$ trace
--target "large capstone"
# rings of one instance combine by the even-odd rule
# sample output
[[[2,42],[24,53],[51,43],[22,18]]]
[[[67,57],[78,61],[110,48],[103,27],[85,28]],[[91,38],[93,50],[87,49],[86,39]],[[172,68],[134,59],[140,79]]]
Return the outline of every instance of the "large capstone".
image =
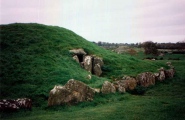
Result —
[[[87,53],[82,49],[72,49],[74,50],[69,50],[70,53],[76,55],[86,55]]]

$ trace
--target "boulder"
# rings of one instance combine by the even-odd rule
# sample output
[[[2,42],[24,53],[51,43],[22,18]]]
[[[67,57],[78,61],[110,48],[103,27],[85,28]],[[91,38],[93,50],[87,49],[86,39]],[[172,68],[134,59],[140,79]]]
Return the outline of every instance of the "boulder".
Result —
[[[100,93],[101,90],[98,88],[93,88],[95,93]]]
[[[56,86],[50,91],[49,96],[48,102],[48,106],[59,105],[68,104],[72,104],[85,101],[93,100],[94,95],[95,93],[94,89],[91,88],[82,82],[72,79],[70,80],[63,86]]]
[[[134,90],[137,85],[137,83],[135,79],[136,78],[131,78],[130,76],[130,79],[122,80],[115,81],[114,84],[116,88],[120,93],[121,91],[119,90],[124,88],[126,91],[129,90]]]
[[[164,71],[166,78],[173,78],[174,74],[175,74],[175,70],[172,68]]]
[[[159,78],[159,73],[154,73],[155,79],[156,80],[160,79]]]
[[[124,87],[120,85],[118,85],[117,91],[121,93],[125,93],[126,91],[125,87]]]
[[[92,77],[90,73],[87,77],[87,79],[91,80]]]
[[[77,63],[80,63],[79,60],[78,56],[76,55],[74,55],[73,58]]]
[[[86,70],[91,73],[92,73],[92,57],[88,55],[84,57],[84,62],[83,63],[85,71]]]
[[[116,92],[116,89],[112,83],[108,81],[105,81],[102,86],[101,91],[103,94],[114,93]]]
[[[122,80],[129,80],[134,78],[131,77],[126,75],[122,77]]]
[[[18,98],[16,101],[18,104],[20,108],[22,108],[31,110],[32,108],[32,100],[28,98]]]
[[[136,81],[138,85],[145,87],[147,87],[151,85],[155,85],[155,75],[153,73],[149,72],[145,72],[145,73],[138,74],[136,78]]]
[[[16,100],[12,100],[2,99],[4,100],[0,100],[0,111],[9,111],[7,112],[12,111],[16,111],[20,109],[20,108]]]
[[[162,66],[159,70],[159,75],[157,79],[157,80],[162,81],[164,81],[166,77],[165,76],[165,71],[163,67]]]
[[[0,100],[0,111],[8,111],[6,112],[11,111],[16,111],[20,109],[24,109],[27,110],[25,109],[31,110],[32,106],[32,100],[28,98],[20,98],[16,99],[6,99]]]

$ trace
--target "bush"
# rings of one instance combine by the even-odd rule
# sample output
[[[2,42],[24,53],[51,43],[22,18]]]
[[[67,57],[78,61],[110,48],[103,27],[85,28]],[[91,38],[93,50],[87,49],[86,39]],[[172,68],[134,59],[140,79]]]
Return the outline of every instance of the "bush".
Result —
[[[145,51],[145,54],[149,54],[158,55],[158,52],[156,44],[151,41],[148,41],[143,43],[143,47]]]

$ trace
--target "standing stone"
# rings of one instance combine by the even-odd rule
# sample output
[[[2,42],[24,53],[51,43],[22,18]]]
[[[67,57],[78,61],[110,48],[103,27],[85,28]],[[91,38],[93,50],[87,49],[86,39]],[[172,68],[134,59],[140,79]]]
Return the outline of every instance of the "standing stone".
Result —
[[[158,80],[160,81],[164,81],[165,79],[165,72],[163,67],[162,66],[159,70],[159,75]]]
[[[101,91],[103,94],[114,93],[116,92],[116,89],[112,83],[108,81],[105,81],[102,86]]]
[[[93,74],[97,75],[95,76],[100,76],[102,73],[102,69],[101,68],[103,65],[104,64],[102,58],[94,56],[93,59]]]
[[[101,67],[100,64],[95,64],[94,68],[93,66],[93,71],[96,76],[100,76],[102,73]]]
[[[84,67],[84,69],[91,73],[92,73],[92,57],[88,55],[84,57],[84,63],[83,61]]]

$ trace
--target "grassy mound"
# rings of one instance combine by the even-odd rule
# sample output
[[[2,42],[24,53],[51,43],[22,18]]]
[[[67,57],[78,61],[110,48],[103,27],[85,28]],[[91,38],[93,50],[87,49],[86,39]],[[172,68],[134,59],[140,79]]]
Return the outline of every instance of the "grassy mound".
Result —
[[[140,60],[128,55],[119,55],[110,51],[104,49],[87,40],[71,31],[64,28],[53,26],[48,26],[34,23],[30,24],[25,24],[15,23],[17,24],[3,25],[0,26],[0,42],[1,46],[0,59],[0,83],[1,81],[0,90],[0,99],[7,98],[30,97],[34,102],[34,106],[39,106],[47,101],[49,91],[57,84],[64,84],[70,79],[76,79],[84,82],[89,85],[93,87],[100,87],[104,80],[111,79],[125,75],[135,76],[137,74],[143,72],[150,71],[152,72],[158,70],[156,69],[162,66],[165,67],[163,63],[155,63]],[[103,58],[105,64],[102,69],[103,69],[103,76],[100,78],[93,75],[92,80],[87,80],[87,76],[89,73],[80,67],[80,65],[73,60],[71,54],[70,56],[69,50],[75,48],[82,48],[89,54],[94,54]]]

